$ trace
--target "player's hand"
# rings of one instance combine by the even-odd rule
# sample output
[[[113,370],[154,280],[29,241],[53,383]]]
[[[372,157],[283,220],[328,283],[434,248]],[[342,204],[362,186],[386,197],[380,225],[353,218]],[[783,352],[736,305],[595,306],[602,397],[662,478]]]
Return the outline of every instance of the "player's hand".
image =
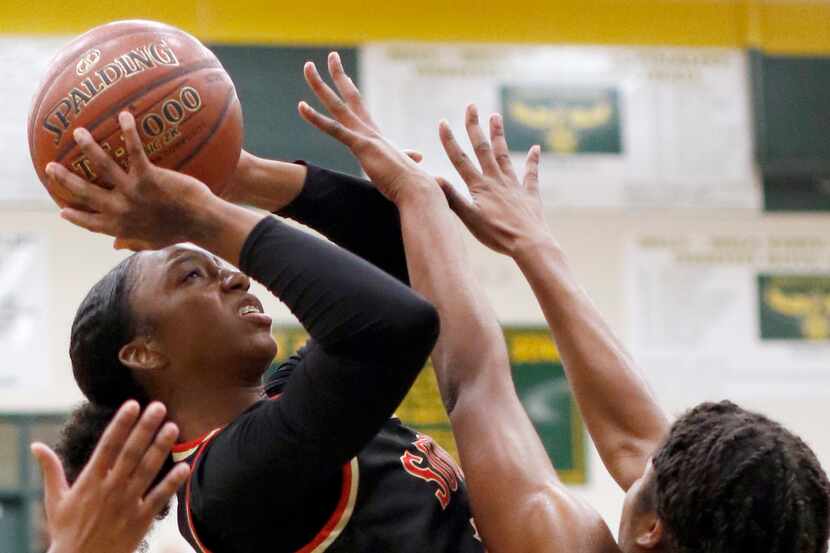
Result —
[[[120,408],[102,436],[87,465],[71,487],[67,482],[60,460],[50,448],[40,443],[32,444],[32,450],[42,470],[45,493],[45,508],[48,528],[52,543],[48,553],[131,553],[135,551],[157,515],[188,476],[189,468],[181,463],[172,469],[158,485],[149,489],[178,435],[178,428],[172,423],[162,424],[166,412],[163,405],[155,403],[147,407],[139,420],[140,409],[136,401],[129,401]]]
[[[410,193],[437,187],[435,179],[416,164],[422,157],[416,152],[403,152],[390,143],[381,133],[363,104],[359,91],[351,79],[344,71],[338,54],[333,53],[328,56],[328,69],[337,90],[332,90],[323,80],[312,62],[305,63],[304,74],[309,86],[331,115],[330,117],[320,114],[305,102],[300,102],[298,108],[301,118],[347,146],[358,160],[368,177],[383,194],[394,203],[398,204]]]
[[[123,111],[119,117],[129,159],[129,171],[125,170],[98,145],[86,129],[80,128],[75,131],[74,138],[102,181],[100,186],[87,181],[57,163],[49,163],[46,169],[50,188],[62,189],[64,198],[68,192],[72,199],[71,206],[61,209],[61,217],[76,225],[91,231],[117,237],[116,245],[133,249],[158,249],[178,242],[189,241],[196,230],[194,226],[199,218],[199,206],[203,204],[212,194],[205,184],[192,177],[153,165],[146,155],[137,132],[133,115]]]
[[[443,120],[439,126],[439,135],[446,153],[470,191],[472,201],[463,196],[448,182],[442,178],[438,179],[452,208],[478,240],[495,251],[511,256],[519,247],[548,237],[539,190],[538,173],[540,150],[538,146],[533,146],[528,153],[523,178],[519,180],[513,168],[506,141],[501,116],[497,114],[490,117],[490,140],[486,137],[479,124],[478,112],[474,105],[469,105],[466,112],[466,127],[468,136],[480,165],[480,170],[458,144],[447,122]]]

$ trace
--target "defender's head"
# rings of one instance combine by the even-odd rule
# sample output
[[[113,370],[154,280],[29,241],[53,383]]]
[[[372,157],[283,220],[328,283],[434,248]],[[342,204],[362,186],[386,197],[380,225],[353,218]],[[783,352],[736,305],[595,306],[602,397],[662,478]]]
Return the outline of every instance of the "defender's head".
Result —
[[[830,521],[830,484],[815,455],[801,439],[765,416],[747,411],[728,401],[717,403],[704,403],[692,409],[674,423],[665,442],[654,455],[643,476],[629,489],[624,506],[619,538],[622,549],[627,553],[646,551],[678,553],[825,553],[828,549],[828,525]]]

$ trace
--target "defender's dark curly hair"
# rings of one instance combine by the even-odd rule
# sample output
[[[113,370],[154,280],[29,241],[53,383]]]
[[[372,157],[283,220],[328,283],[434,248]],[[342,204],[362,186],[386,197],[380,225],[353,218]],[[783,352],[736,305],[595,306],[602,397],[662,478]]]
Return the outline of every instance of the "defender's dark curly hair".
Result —
[[[78,309],[71,329],[70,356],[76,381],[89,402],[82,405],[73,412],[63,429],[56,450],[62,461],[69,483],[74,482],[87,463],[105,428],[113,418],[118,408],[127,400],[134,399],[144,408],[151,401],[146,392],[133,377],[129,369],[120,362],[119,350],[140,332],[146,330],[146,323],[137,319],[130,304],[130,296],[136,280],[135,269],[138,257],[134,254],[120,263],[94,285]],[[169,458],[152,485],[158,483],[174,465]],[[164,517],[168,508],[158,515]]]
[[[811,449],[799,438],[765,416],[747,411],[728,401],[717,403],[704,403],[691,410],[675,422],[666,441],[654,456],[653,464],[656,474],[656,512],[666,526],[669,542],[676,553],[824,553],[828,551],[828,525],[830,521],[830,482]]]

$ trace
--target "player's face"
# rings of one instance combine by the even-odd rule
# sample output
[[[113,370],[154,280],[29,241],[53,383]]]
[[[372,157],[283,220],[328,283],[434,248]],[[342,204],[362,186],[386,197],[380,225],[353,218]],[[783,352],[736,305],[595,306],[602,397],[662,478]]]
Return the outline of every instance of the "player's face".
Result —
[[[154,344],[176,370],[170,375],[175,378],[189,375],[176,373],[192,371],[204,378],[212,371],[219,377],[243,384],[256,384],[276,353],[276,344],[271,333],[271,318],[263,313],[262,305],[256,297],[248,292],[250,280],[207,252],[189,245],[177,245],[161,250],[143,253],[138,260],[137,279],[131,297],[131,306],[147,324]]]
[[[650,458],[643,474],[638,480],[634,482],[627,492],[624,501],[618,536],[618,542],[622,552],[629,553],[644,550],[637,543],[637,539],[650,530],[656,517],[655,508],[652,497],[654,481],[656,475]]]

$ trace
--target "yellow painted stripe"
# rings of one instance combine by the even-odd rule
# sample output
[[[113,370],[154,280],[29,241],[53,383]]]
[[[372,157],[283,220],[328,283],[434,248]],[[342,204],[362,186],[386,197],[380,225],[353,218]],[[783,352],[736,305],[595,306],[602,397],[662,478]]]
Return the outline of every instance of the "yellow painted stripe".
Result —
[[[312,4],[285,0],[106,0],[68,5],[64,0],[38,0],[36,11],[29,0],[6,0],[0,18],[0,32],[34,34],[76,34],[108,20],[139,17],[157,19],[179,26],[207,41],[234,43],[358,44],[368,41],[391,40],[672,45],[745,47],[754,45],[778,53],[830,53],[830,0],[526,0],[522,3],[470,0],[424,0],[414,3],[383,0],[320,0]]]

